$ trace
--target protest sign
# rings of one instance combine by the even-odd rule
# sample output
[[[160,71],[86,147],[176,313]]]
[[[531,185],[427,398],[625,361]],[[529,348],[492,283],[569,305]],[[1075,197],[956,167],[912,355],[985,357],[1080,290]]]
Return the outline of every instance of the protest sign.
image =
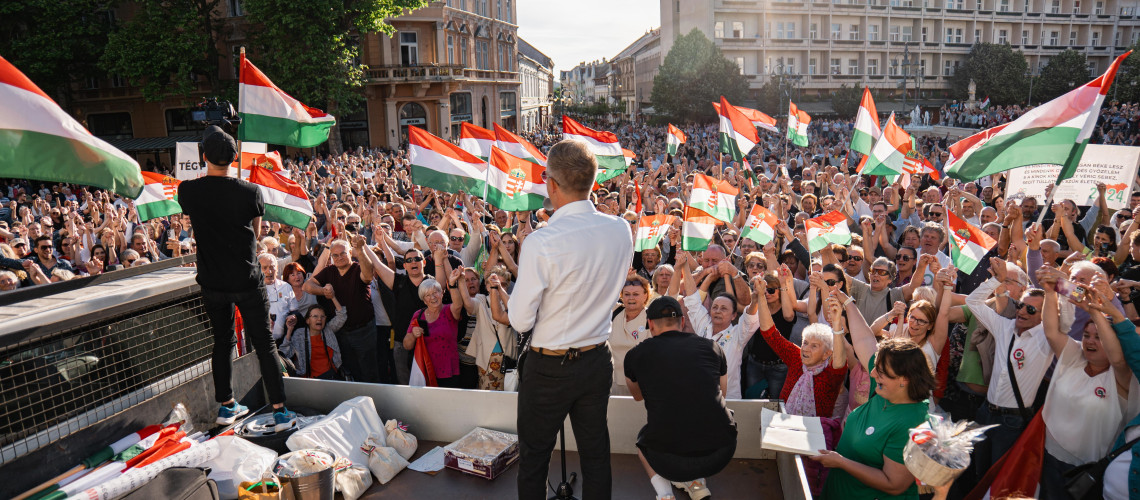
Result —
[[[203,165],[199,156],[198,142],[177,142],[175,152],[175,178],[181,181],[190,180],[206,175],[206,170],[205,165]]]
[[[1116,210],[1127,206],[1140,159],[1140,147],[1100,145],[1089,144],[1073,177],[1062,182],[1054,194],[1054,201],[1070,199],[1080,206],[1090,206],[1096,201],[1097,193],[1096,183],[1101,182],[1107,184],[1106,201],[1109,209]],[[1045,200],[1045,187],[1055,184],[1061,169],[1060,165],[1032,165],[1008,171],[1007,196],[1011,198],[1034,197],[1040,202]]]

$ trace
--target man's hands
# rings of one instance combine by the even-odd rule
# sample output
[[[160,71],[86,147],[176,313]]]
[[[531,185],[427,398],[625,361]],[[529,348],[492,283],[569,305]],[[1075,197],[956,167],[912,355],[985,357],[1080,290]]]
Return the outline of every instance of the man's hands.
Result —
[[[990,266],[989,270],[990,274],[1000,282],[1006,281],[1007,273],[1006,260],[996,257],[990,257]]]
[[[736,276],[738,274],[738,270],[727,260],[723,260],[717,264],[716,269],[717,273],[723,276],[731,278]]]

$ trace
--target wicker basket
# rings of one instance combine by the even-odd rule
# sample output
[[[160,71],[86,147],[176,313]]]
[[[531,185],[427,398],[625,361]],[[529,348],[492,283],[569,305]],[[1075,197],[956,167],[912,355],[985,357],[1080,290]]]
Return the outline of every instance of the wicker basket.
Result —
[[[943,465],[927,455],[923,449],[912,440],[909,439],[904,449],[904,463],[908,470],[919,480],[928,485],[937,487],[949,485],[964,472],[966,468],[956,469]]]

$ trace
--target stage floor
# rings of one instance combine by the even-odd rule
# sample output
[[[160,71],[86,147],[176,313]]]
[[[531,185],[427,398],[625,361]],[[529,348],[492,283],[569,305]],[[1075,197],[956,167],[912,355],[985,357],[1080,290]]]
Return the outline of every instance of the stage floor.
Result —
[[[517,462],[494,480],[488,480],[446,468],[434,476],[406,469],[385,486],[375,482],[361,498],[370,500],[384,498],[444,500],[442,499],[497,499],[516,498]],[[708,480],[708,487],[714,498],[755,498],[760,491],[767,498],[783,498],[776,460],[734,459],[726,469]],[[613,499],[650,499],[654,497],[654,491],[637,456],[626,454],[613,454],[611,461],[613,484]],[[559,454],[557,449],[551,458],[550,481],[556,486],[561,477]],[[413,461],[436,446],[443,446],[447,444],[421,441]],[[579,471],[577,452],[567,451],[568,472]],[[573,485],[577,497],[582,498],[581,491],[582,481],[580,476]],[[675,494],[679,500],[687,499],[686,493],[675,489]]]

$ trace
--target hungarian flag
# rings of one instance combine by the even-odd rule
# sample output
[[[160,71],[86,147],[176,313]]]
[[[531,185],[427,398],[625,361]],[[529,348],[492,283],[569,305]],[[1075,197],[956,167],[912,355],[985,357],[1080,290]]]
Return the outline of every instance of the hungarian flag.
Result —
[[[636,157],[636,153],[628,149],[622,148],[623,156],[627,168],[632,165],[633,162]]]
[[[857,112],[851,143],[851,149],[865,155],[870,155],[874,145],[882,133],[874,100],[869,89],[865,87],[861,102]]]
[[[256,185],[261,193],[265,208],[264,219],[285,224],[291,227],[305,229],[315,213],[307,194],[299,184],[274,172],[261,168],[255,168],[250,171],[250,182]]]
[[[833,211],[818,217],[805,220],[810,253],[818,252],[829,244],[849,245],[852,241],[852,237],[847,222],[846,216],[838,211]]]
[[[240,154],[236,156],[234,160],[231,164],[231,168],[236,169],[240,178],[246,180],[249,178],[249,171],[255,164],[258,159],[267,154],[268,150],[268,146],[265,142],[243,141],[240,144]]]
[[[21,72],[0,56],[0,156],[0,177],[83,184],[106,189],[128,198],[138,197],[143,189],[145,182],[137,162],[121,151],[93,135],[67,113]]]
[[[1094,129],[1103,102],[1121,62],[1132,53],[1130,51],[1116,59],[1105,73],[1096,79],[1044,104],[1030,110],[1016,120],[964,139],[950,148],[969,140],[966,150],[955,155],[955,162],[945,171],[950,177],[966,181],[1028,165],[1051,164],[1062,166],[1057,183],[1073,176]]]
[[[788,122],[787,139],[797,146],[805,147],[809,145],[808,131],[808,126],[812,118],[805,112],[800,110],[793,102],[789,101],[789,115]]]
[[[511,155],[522,159],[545,167],[547,159],[545,155],[536,147],[521,137],[513,133],[497,124],[493,125],[495,140],[494,145]]]
[[[689,205],[723,222],[731,222],[735,214],[735,203],[738,190],[726,181],[721,181],[701,173],[695,173],[692,191],[690,195]]]
[[[982,101],[979,105],[980,108],[983,109],[987,108],[990,104],[990,98],[991,97],[987,96],[984,101]]]
[[[635,241],[635,251],[639,252],[651,248],[655,248],[660,241],[670,228],[675,216],[664,214],[658,214],[651,216],[644,216],[640,218]]]
[[[1039,484],[1044,460],[1046,427],[1040,410],[1008,451],[994,464],[990,467],[989,471],[970,492],[965,498],[971,500],[1006,498],[1038,498]]]
[[[413,352],[413,362],[411,368],[409,379],[409,386],[416,387],[438,387],[437,379],[432,360],[426,345],[426,340],[422,337],[416,340],[415,346]],[[411,326],[424,328],[426,333],[426,320],[417,315],[412,321]]]
[[[908,174],[929,174],[933,180],[940,180],[941,174],[928,159],[924,157],[920,151],[912,148],[907,154],[904,159],[903,167],[903,171]]]
[[[702,211],[693,207],[686,206],[682,228],[682,239],[681,248],[685,251],[703,251],[707,249],[715,233],[716,228],[721,222]]]
[[[667,154],[676,156],[679,146],[687,141],[686,135],[678,128],[671,124],[668,124],[666,138],[667,150]]]
[[[729,155],[734,161],[738,161],[745,157],[751,149],[755,146],[759,139],[756,129],[746,117],[735,107],[729,103],[722,95],[717,107],[719,118],[719,140],[720,152]]]
[[[897,176],[903,172],[903,165],[905,156],[911,149],[912,144],[910,135],[897,125],[894,113],[892,113],[870,153],[863,170],[859,174],[866,175]]]
[[[493,145],[491,152],[487,176],[485,201],[505,211],[514,212],[535,210],[542,208],[544,199],[548,196],[547,188],[541,176],[546,167],[518,158]]]
[[[461,191],[469,193],[480,193],[484,192],[487,163],[474,155],[415,126],[409,126],[409,159],[413,184],[431,188],[454,194]]]
[[[774,213],[759,204],[755,204],[752,209],[746,221],[742,232],[741,237],[747,238],[761,245],[765,245],[775,238],[776,230],[779,220]]]
[[[462,122],[461,127],[459,143],[459,147],[477,157],[485,160],[490,157],[491,147],[495,145],[496,140],[494,132],[481,127],[476,126],[467,122]]]
[[[261,155],[260,155],[253,160],[253,165],[260,167],[273,172],[280,172],[284,170],[282,159],[279,152],[275,151],[270,151]]]
[[[146,182],[141,193],[134,201],[140,220],[145,221],[156,218],[181,213],[182,209],[177,201],[177,192],[180,181],[167,175],[144,171],[140,173]]]
[[[776,119],[758,110],[753,109],[740,106],[734,106],[736,110],[742,114],[751,122],[754,127],[763,129],[774,133],[778,133],[778,128]],[[719,116],[720,112],[720,102],[712,102]]]
[[[314,147],[328,140],[330,130],[336,123],[334,117],[318,109],[309,107],[285,93],[270,81],[261,71],[248,61],[243,53],[240,58],[239,95],[238,113],[242,120],[238,130],[238,139],[264,142],[302,148]]]
[[[590,150],[595,156],[600,169],[624,171],[626,167],[624,156],[617,136],[611,132],[594,130],[579,123],[564,114],[563,119],[563,139],[571,139],[585,142]],[[609,179],[599,179],[599,183]]]
[[[963,220],[947,209],[947,220],[950,231],[950,255],[955,266],[966,274],[971,274],[987,252],[996,245],[996,241],[983,231]]]

